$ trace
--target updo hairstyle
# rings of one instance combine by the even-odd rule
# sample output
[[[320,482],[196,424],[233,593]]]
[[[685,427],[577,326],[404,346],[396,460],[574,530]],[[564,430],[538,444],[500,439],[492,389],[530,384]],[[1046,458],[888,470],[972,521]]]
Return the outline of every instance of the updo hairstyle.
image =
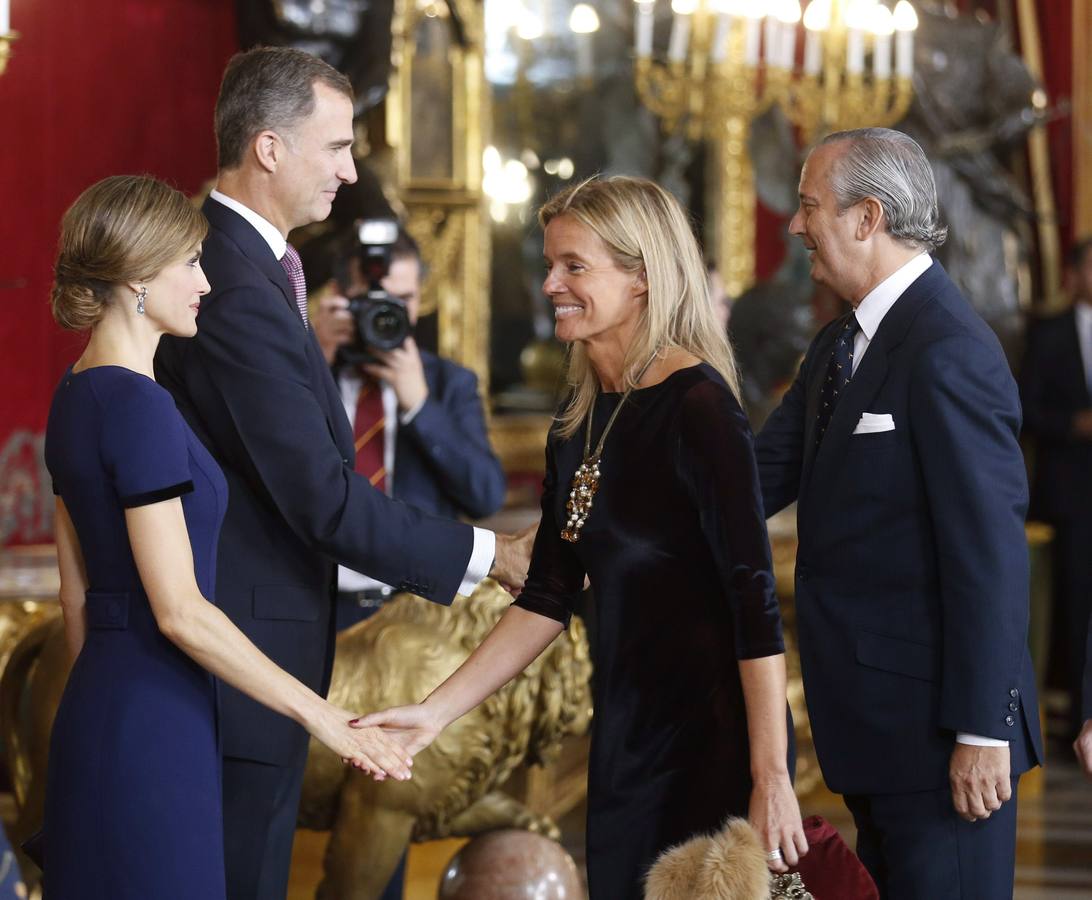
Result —
[[[208,224],[201,212],[179,191],[150,176],[111,176],[87,188],[64,214],[50,302],[55,319],[62,328],[83,332],[101,320],[113,289],[120,284],[150,280],[199,244],[207,234]]]

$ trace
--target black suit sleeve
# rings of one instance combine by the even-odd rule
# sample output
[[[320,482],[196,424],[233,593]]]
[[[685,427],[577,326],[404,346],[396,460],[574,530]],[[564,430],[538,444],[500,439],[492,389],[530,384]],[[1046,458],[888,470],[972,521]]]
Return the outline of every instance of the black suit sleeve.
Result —
[[[1011,691],[1017,684],[1025,656],[1029,610],[1029,565],[1024,523],[1027,505],[1026,473],[1018,441],[1020,413],[1016,387],[1001,351],[969,336],[957,335],[936,341],[919,354],[911,381],[910,404],[913,440],[921,467],[936,548],[943,634],[939,723],[943,728],[1006,740],[1015,738],[1005,723]]]
[[[1077,410],[1059,404],[1057,391],[1051,388],[1049,383],[1050,373],[1057,367],[1061,354],[1066,352],[1059,347],[1057,322],[1052,321],[1039,324],[1028,331],[1026,349],[1020,369],[1020,392],[1026,432],[1037,438],[1053,441],[1066,441],[1074,439],[1073,430],[1073,415]]]
[[[463,368],[450,363],[444,365],[443,384],[438,386],[442,396],[430,395],[411,421],[399,427],[414,444],[428,465],[443,493],[468,517],[476,519],[487,517],[498,510],[503,502],[505,491],[504,472],[490,445],[476,375]]]
[[[811,343],[792,384],[777,407],[767,420],[755,442],[755,451],[759,472],[765,513],[768,518],[798,500],[802,470],[805,457],[804,443],[806,432],[807,400],[807,386],[818,346],[823,343],[824,336],[839,320],[835,320],[822,329]]]
[[[227,456],[238,455],[229,462],[256,481],[257,492],[266,495],[300,540],[333,559],[391,585],[442,602],[451,602],[464,575],[474,543],[471,527],[431,517],[387,497],[354,472],[337,448],[329,421],[311,387],[311,364],[307,354],[307,339],[286,303],[272,302],[269,294],[248,285],[225,290],[202,311],[193,364],[199,364],[222,402],[226,415],[210,419],[209,430],[226,429],[225,434],[211,436]]]

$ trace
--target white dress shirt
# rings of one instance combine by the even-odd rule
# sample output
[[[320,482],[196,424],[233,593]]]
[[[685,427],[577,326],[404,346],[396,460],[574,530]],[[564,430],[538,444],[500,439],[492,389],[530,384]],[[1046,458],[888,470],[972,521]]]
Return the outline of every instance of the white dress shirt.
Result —
[[[860,329],[854,339],[853,373],[855,373],[884,317],[909,287],[915,281],[931,267],[933,261],[927,253],[921,253],[903,265],[870,291],[857,307],[855,313]],[[1000,747],[1009,746],[1007,741],[966,733],[958,732],[955,739],[960,743],[981,746]]]
[[[860,329],[855,336],[852,375],[856,371],[883,318],[908,287],[930,268],[933,261],[927,253],[921,253],[903,265],[870,291],[857,306],[855,313]]]
[[[1075,320],[1082,361],[1086,380],[1090,393],[1092,393],[1092,304],[1079,302],[1074,305]]]
[[[460,594],[469,595],[488,574],[494,561],[496,536],[493,532],[475,527],[473,531],[474,539],[473,548],[468,567],[458,590]],[[210,198],[234,211],[251,224],[268,245],[279,261],[287,250],[287,238],[268,220],[236,200],[214,189],[210,194]],[[389,461],[388,472],[388,485],[392,480],[395,428],[390,428],[385,436],[385,463]],[[385,392],[384,406],[387,423],[397,422],[397,415],[392,415]],[[348,413],[350,424],[355,417],[355,395],[352,408]],[[419,407],[402,419],[406,424],[419,411]],[[369,579],[368,588],[380,584]],[[341,571],[355,573],[339,566],[339,584]],[[394,413],[398,413],[395,401]],[[345,590],[355,590],[359,588],[352,587]]]

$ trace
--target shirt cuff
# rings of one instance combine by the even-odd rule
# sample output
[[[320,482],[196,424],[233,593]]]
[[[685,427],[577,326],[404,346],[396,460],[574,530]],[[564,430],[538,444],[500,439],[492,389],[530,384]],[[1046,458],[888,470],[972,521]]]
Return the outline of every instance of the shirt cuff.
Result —
[[[404,426],[409,425],[412,421],[419,413],[427,401],[428,397],[425,398],[416,405],[414,407],[398,416],[399,424]]]
[[[956,741],[963,744],[985,747],[1005,747],[1009,746],[1009,742],[1007,741],[961,732],[957,732]]]
[[[488,574],[492,567],[495,557],[496,536],[494,532],[484,529],[474,527],[474,544],[468,567],[457,592],[468,597]]]

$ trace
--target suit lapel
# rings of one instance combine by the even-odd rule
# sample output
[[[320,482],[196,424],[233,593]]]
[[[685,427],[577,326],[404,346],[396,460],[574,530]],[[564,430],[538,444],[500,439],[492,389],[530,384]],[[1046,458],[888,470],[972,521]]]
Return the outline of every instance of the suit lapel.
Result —
[[[835,482],[834,476],[845,457],[847,446],[863,412],[868,411],[886,380],[889,369],[889,355],[904,339],[914,319],[922,307],[933,298],[948,278],[941,265],[935,260],[931,267],[909,286],[883,318],[856,371],[843,392],[818,451],[809,450],[813,457],[810,467],[805,461],[800,495],[801,519],[810,518],[813,512],[826,510],[827,492],[831,490]],[[808,424],[809,433],[813,427],[814,417],[813,413]],[[906,428],[906,423],[896,423],[897,428]],[[819,383],[817,379],[815,394],[817,399]],[[810,436],[810,446],[814,446],[814,437]],[[829,357],[829,352],[822,359]]]
[[[287,274],[267,243],[252,225],[236,212],[210,197],[204,203],[202,209],[211,226],[216,228],[228,237],[235,244],[246,258],[252,263],[276,286],[302,326],[303,324]]]

